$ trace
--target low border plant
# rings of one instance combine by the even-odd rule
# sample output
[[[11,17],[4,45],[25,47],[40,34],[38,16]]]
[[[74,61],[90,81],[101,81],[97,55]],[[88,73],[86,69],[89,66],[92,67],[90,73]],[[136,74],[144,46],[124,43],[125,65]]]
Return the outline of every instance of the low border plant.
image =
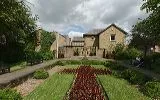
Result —
[[[47,71],[40,69],[42,70],[39,70],[35,71],[34,76],[33,74],[33,78],[38,79],[45,79],[49,77],[49,73]]]

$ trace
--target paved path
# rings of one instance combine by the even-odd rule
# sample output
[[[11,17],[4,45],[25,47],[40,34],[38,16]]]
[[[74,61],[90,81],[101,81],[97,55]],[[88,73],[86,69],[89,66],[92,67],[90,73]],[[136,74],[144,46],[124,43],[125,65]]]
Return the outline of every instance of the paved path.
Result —
[[[15,80],[22,78],[35,72],[37,69],[44,68],[47,66],[51,65],[58,60],[49,60],[51,61],[47,61],[41,64],[36,65],[32,66],[29,66],[23,69],[15,71],[16,72],[8,73],[0,75],[0,87],[4,85],[8,84]]]
[[[117,61],[118,63],[128,68],[139,71],[140,72],[141,72],[146,75],[153,78],[153,79],[157,79],[160,80],[160,75],[148,70],[140,68],[134,67],[136,66],[130,65],[129,64],[122,62],[124,61]]]

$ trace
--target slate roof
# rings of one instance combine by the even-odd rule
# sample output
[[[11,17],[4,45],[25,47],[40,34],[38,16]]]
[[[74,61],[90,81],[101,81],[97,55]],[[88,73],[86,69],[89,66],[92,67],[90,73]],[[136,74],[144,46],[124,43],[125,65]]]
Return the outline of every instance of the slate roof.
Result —
[[[91,30],[87,33],[83,35],[96,35],[105,29],[94,29],[92,30]]]
[[[82,37],[73,37],[72,42],[84,42],[84,38]]]
[[[94,29],[83,35],[86,36],[98,35],[102,33],[108,29],[112,26],[113,26],[122,32],[126,35],[129,34],[121,28],[114,24],[112,24],[107,27],[108,28],[102,29]]]

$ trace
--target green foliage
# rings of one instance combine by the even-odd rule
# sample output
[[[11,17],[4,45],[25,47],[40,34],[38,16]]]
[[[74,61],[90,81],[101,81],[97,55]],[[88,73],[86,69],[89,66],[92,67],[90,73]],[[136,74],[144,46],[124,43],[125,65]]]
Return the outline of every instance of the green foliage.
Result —
[[[134,58],[142,56],[142,52],[135,48],[128,48],[127,50],[126,48],[126,52],[127,56],[126,54],[127,58],[132,59],[136,59]]]
[[[33,77],[36,79],[45,79],[49,77],[49,73],[47,71],[43,70],[38,70],[34,73]]]
[[[50,48],[52,44],[55,40],[55,36],[54,33],[45,31],[46,30],[42,30],[41,37],[41,51],[43,52],[50,51]]]
[[[160,6],[160,1],[158,0],[143,0],[144,2],[144,3],[141,8],[142,10],[146,10],[146,12],[150,14],[149,15],[146,19],[140,20],[142,21],[137,22],[137,24],[133,26],[132,33],[133,33],[132,35],[133,39],[131,41],[131,45],[137,48],[145,50],[144,51],[145,56],[147,55],[147,51],[152,47],[154,47],[160,43],[160,27],[159,29],[160,25],[160,8],[159,4]]]
[[[57,61],[54,65],[64,66],[65,64],[65,62],[61,61]]]
[[[26,46],[27,46],[29,42],[33,42],[35,34],[34,33],[36,25],[35,22],[36,18],[32,17],[30,10],[30,8],[26,5],[25,1],[11,0],[1,0],[0,3],[0,38],[2,38],[2,41],[0,41],[0,56],[1,54],[0,60],[5,61],[5,62],[8,61],[7,63],[16,62],[20,61],[18,60],[24,59],[24,50]]]
[[[148,96],[157,100],[159,100],[160,98],[160,82],[147,82],[144,86],[144,88],[142,90],[144,94]]]
[[[41,52],[42,56],[44,60],[49,60],[53,59],[54,55],[52,51],[48,51],[44,52]]]
[[[105,66],[113,70],[115,70],[122,71],[126,69],[127,68],[115,62],[112,62],[106,61],[104,65]]]
[[[115,48],[114,49],[113,53],[115,57],[115,59],[121,60],[130,59],[136,59],[134,58],[138,57],[142,55],[142,52],[135,48],[125,48],[124,45],[120,44],[117,44]]]
[[[121,73],[121,77],[127,80],[133,84],[144,84],[146,81],[151,80],[143,74],[137,71],[128,69],[126,70]]]
[[[26,53],[26,58],[27,62],[34,62],[43,60],[43,56],[41,52],[30,51]]]
[[[8,89],[3,89],[5,90],[0,90],[0,100],[22,100],[22,98],[20,94],[19,93],[18,94],[16,90]]]
[[[84,59],[86,60],[63,60],[55,62],[54,66],[55,65],[62,65],[60,66],[69,65],[104,65],[105,62],[104,61],[92,60],[88,60]]]

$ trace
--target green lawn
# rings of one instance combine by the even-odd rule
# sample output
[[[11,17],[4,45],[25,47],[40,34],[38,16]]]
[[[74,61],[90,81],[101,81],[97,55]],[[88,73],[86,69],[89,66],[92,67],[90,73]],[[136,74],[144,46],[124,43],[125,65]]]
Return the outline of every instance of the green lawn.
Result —
[[[90,65],[95,68],[99,68],[102,69],[100,68],[105,69],[109,69],[103,65]]]
[[[99,75],[98,77],[100,80],[109,98],[109,100],[150,100],[150,99],[146,97],[140,92],[139,91],[138,89],[133,86],[132,86],[125,80],[116,78],[112,76],[103,75]]]
[[[26,100],[63,100],[64,97],[66,93],[69,89],[72,83],[73,83],[74,75],[62,74],[55,74],[52,76],[39,86],[32,92],[27,96],[23,99]]]

